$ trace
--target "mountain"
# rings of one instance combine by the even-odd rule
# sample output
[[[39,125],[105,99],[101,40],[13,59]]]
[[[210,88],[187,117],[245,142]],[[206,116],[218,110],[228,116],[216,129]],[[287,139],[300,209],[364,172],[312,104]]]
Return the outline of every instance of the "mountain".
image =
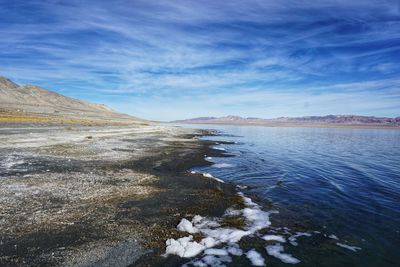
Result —
[[[143,122],[143,120],[124,114],[117,113],[105,105],[92,103],[64,96],[55,92],[33,85],[19,85],[8,79],[0,76],[0,114],[7,114],[7,116],[36,116],[50,118],[59,118],[75,120],[88,120],[96,122],[124,122],[128,123]]]
[[[294,117],[282,117],[271,119],[265,119],[250,117],[245,118],[238,116],[231,116],[219,117],[203,117],[173,121],[173,123],[192,124],[219,124],[244,125],[277,126],[302,126],[306,127],[319,126],[324,126],[331,127],[336,126],[349,127],[353,126],[364,127],[400,127],[400,117],[394,118],[366,116],[350,115],[338,115],[316,116]]]

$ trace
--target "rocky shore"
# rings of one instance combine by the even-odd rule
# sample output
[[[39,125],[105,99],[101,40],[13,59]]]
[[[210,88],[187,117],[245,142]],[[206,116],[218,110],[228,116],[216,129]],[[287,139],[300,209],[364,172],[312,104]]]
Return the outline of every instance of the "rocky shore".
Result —
[[[220,216],[227,208],[241,203],[234,187],[188,171],[191,167],[210,163],[204,160],[205,156],[226,156],[223,152],[211,148],[212,142],[198,140],[198,136],[211,134],[203,131],[155,125],[111,126],[85,126],[74,124],[50,124],[43,125],[23,124],[2,124],[0,128],[0,262],[2,266],[175,266],[183,260],[178,257],[160,257],[165,251],[165,241],[169,238],[179,238],[182,234],[175,229],[182,217],[195,215]]]

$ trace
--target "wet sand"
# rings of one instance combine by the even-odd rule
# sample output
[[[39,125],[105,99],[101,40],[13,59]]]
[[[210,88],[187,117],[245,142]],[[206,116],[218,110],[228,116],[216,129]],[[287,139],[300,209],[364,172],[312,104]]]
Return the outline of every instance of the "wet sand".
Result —
[[[186,235],[176,230],[176,226],[182,217],[195,215],[210,216],[220,216],[227,208],[242,203],[233,185],[225,184],[187,171],[192,167],[211,163],[204,160],[205,156],[226,156],[223,151],[211,149],[212,142],[198,140],[198,136],[212,134],[202,131],[156,125],[116,126],[88,126],[52,124],[1,124],[0,129],[0,266],[175,266],[183,260],[178,257],[161,257],[165,250],[165,240]]]

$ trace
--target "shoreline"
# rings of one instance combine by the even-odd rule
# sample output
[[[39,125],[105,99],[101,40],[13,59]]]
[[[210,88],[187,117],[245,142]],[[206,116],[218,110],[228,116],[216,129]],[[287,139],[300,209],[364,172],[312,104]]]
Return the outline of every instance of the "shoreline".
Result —
[[[198,125],[231,126],[237,126],[242,127],[242,126],[246,127],[247,126],[256,127],[279,128],[306,128],[327,129],[365,129],[388,130],[400,130],[400,127],[392,126],[367,125],[346,125],[324,124],[273,124],[269,125],[261,124],[242,124],[238,123],[234,124],[226,123],[164,123],[167,125],[188,125],[190,128],[190,125]]]
[[[210,135],[212,132],[160,126],[108,127],[88,127],[74,126],[72,130],[67,127],[51,125],[52,129],[41,127],[10,128],[10,124],[6,124],[0,140],[0,151],[12,161],[4,163],[0,180],[1,214],[3,218],[0,222],[1,230],[0,261],[2,265],[14,266],[43,265],[104,266],[112,264],[143,266],[174,266],[183,260],[175,257],[158,257],[165,252],[165,241],[172,237],[178,237],[182,234],[175,229],[181,217],[197,214],[205,216],[220,216],[229,207],[240,203],[235,187],[189,172],[192,167],[211,164],[203,156],[226,156],[224,152],[211,148],[216,142],[197,140],[198,136]],[[8,164],[14,171],[4,172],[4,164]]]

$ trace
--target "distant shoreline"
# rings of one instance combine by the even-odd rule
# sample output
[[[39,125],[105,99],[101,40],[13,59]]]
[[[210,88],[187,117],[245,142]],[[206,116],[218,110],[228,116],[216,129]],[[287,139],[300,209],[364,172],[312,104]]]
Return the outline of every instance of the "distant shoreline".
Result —
[[[384,129],[391,130],[400,130],[400,126],[394,126],[390,125],[386,126],[382,125],[358,124],[303,124],[277,123],[265,124],[243,123],[217,123],[203,122],[199,123],[193,122],[171,122],[167,124],[196,125],[221,125],[228,126],[226,125],[233,126],[255,126],[275,128],[337,128],[344,129],[342,128],[351,129],[376,129],[380,130]]]
[[[253,117],[243,117],[232,115],[221,117],[199,117],[172,121],[172,123],[189,124],[199,124],[232,125],[249,125],[269,127],[290,127],[313,128],[346,128],[391,129],[400,129],[400,117],[382,117],[353,115],[343,115],[340,114],[336,115],[311,116],[295,117],[281,117],[268,119]]]

